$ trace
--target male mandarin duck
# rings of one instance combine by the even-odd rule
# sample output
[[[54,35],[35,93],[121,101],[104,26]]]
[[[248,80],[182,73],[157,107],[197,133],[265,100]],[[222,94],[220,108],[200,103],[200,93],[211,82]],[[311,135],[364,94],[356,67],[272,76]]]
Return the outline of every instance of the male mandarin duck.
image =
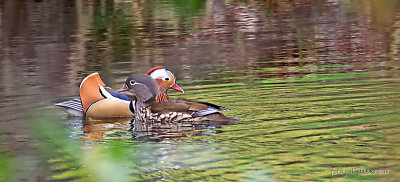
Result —
[[[160,91],[156,80],[152,79],[149,75],[143,74],[134,74],[127,78],[126,83],[120,91],[129,91],[135,93],[137,99],[130,102],[130,108],[133,113],[134,112],[135,121],[147,124],[153,124],[169,122],[192,121],[235,121],[235,119],[226,116],[219,112],[229,109],[213,104],[205,102],[201,102],[187,99],[169,99],[161,102],[157,102],[157,97]]]
[[[67,113],[74,116],[81,116],[85,115],[91,117],[132,117],[133,115],[129,108],[130,101],[136,99],[135,96],[129,96],[118,93],[112,93],[111,89],[105,86],[98,73],[92,73],[92,74],[84,78],[80,85],[80,99],[76,98],[70,99],[66,101],[55,104],[57,106],[65,108]],[[168,99],[167,90],[171,88],[178,91],[185,92],[176,84],[176,80],[174,74],[166,68],[158,67],[153,67],[145,73],[155,80],[158,85],[159,93],[156,97],[157,101],[164,101]]]

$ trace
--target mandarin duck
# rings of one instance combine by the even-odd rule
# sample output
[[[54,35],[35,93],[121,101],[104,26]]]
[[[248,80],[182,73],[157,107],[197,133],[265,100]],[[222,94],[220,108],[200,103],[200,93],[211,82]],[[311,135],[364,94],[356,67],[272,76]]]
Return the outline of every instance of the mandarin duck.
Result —
[[[158,87],[157,81],[150,76],[145,74],[135,74],[128,77],[125,84],[121,90],[124,91],[128,90],[129,91],[135,93],[137,99],[130,102],[130,107],[129,107],[134,114],[135,122],[139,122],[151,127],[155,125],[170,122],[185,122],[208,121],[234,121],[237,119],[230,118],[219,112],[221,111],[230,110],[227,108],[206,102],[202,102],[188,99],[169,99],[165,101],[157,102],[157,97],[160,91]]]
[[[129,108],[130,101],[136,99],[135,95],[125,95],[120,93],[116,93],[110,88],[106,87],[99,74],[95,72],[84,78],[80,85],[80,98],[67,99],[54,105],[64,108],[67,113],[73,116],[105,117],[132,117],[133,115]],[[168,99],[167,89],[171,88],[178,91],[185,92],[176,84],[176,80],[174,74],[166,68],[158,67],[153,67],[145,73],[151,76],[150,77],[156,81],[159,91],[156,97],[156,101],[164,101]]]

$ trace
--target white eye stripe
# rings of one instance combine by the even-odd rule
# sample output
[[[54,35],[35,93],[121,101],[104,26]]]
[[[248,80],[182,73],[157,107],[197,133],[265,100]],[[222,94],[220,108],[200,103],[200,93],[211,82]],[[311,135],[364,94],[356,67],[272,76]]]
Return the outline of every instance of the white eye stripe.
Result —
[[[134,85],[136,83],[135,80],[130,80],[129,84],[130,82],[130,85]]]
[[[173,77],[173,74],[169,71],[165,69],[159,69],[154,71],[149,75],[154,79],[161,79],[167,81],[173,79],[170,77]]]

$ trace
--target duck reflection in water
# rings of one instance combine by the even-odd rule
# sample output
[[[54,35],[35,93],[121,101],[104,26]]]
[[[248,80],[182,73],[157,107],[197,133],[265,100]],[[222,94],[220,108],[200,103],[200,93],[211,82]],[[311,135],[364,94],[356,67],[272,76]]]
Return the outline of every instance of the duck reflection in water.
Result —
[[[142,140],[162,141],[163,140],[178,140],[184,137],[197,136],[202,136],[210,134],[218,133],[221,132],[217,130],[211,131],[200,131],[206,129],[213,129],[218,128],[222,125],[225,125],[231,123],[228,121],[201,121],[191,122],[185,121],[173,123],[169,122],[157,123],[151,123],[144,121],[135,121],[135,119],[129,118],[97,118],[89,117],[83,120],[83,124],[82,130],[84,135],[83,139],[88,140],[96,141],[114,138],[118,138],[122,136],[127,136],[127,135],[118,133],[132,132],[132,137]]]

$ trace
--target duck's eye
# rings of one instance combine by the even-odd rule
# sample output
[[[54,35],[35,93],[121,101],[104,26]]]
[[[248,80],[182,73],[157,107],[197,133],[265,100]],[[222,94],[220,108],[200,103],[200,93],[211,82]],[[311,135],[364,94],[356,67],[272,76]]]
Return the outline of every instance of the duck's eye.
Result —
[[[130,82],[130,85],[134,85],[136,82],[134,80],[130,80],[129,84]]]
[[[166,81],[168,81],[171,80],[167,77],[163,79]]]

